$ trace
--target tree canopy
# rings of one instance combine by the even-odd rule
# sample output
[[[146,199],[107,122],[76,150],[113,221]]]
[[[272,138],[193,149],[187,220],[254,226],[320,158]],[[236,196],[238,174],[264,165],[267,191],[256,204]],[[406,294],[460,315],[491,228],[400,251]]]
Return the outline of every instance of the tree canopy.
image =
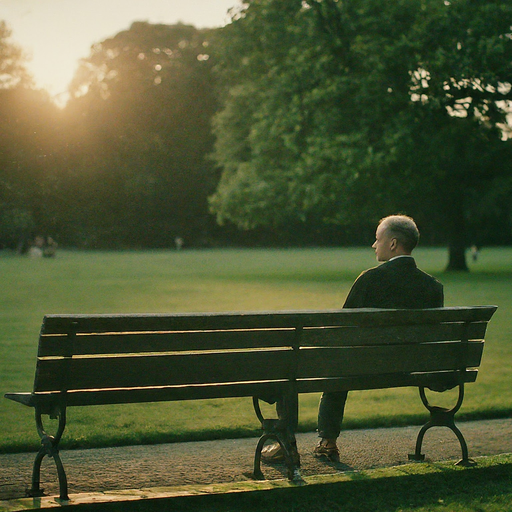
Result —
[[[35,90],[23,66],[23,52],[9,40],[10,34],[5,24],[0,24],[0,129],[2,136],[0,142],[0,245],[15,247],[20,241],[40,235],[54,237],[63,245],[86,247],[170,247],[177,236],[183,238],[187,246],[207,244],[216,228],[214,219],[208,211],[207,198],[214,190],[219,176],[207,156],[213,148],[210,120],[218,105],[211,71],[213,60],[209,45],[210,31],[179,24],[174,26],[135,22],[130,28],[94,45],[89,56],[83,60],[70,87],[71,99],[61,112],[45,92]]]
[[[10,29],[5,22],[0,21],[0,234],[0,246],[5,245],[16,246],[22,243],[39,221],[42,229],[49,228],[51,212],[43,219],[38,217],[47,204],[51,204],[55,189],[55,167],[54,151],[57,143],[56,128],[56,109],[46,92],[33,90],[33,82],[25,67],[26,57],[22,49],[12,41]]]
[[[422,224],[431,225],[432,239],[450,244],[450,268],[465,268],[464,247],[475,242],[482,219],[490,220],[489,203],[510,219],[511,161],[512,150],[507,120],[512,98],[512,2],[464,0],[306,0],[251,0],[233,22],[220,31],[218,39],[218,71],[223,83],[223,107],[215,119],[216,143],[214,157],[224,171],[218,188],[210,203],[219,220],[233,222],[245,228],[318,220],[347,226],[366,217],[371,224],[385,214],[401,211],[413,215]]]
[[[28,86],[32,85],[32,80],[25,67],[26,60],[26,56],[22,48],[12,40],[12,32],[8,25],[5,21],[0,20],[0,89],[9,89],[18,86]]]
[[[0,22],[0,244],[15,246],[23,236],[45,234],[57,238],[61,244],[85,247],[169,247],[176,237],[184,238],[186,246],[225,243],[368,243],[378,217],[402,211],[415,217],[427,242],[450,245],[450,268],[465,268],[464,249],[467,245],[512,242],[511,43],[512,0],[483,2],[472,0],[249,0],[234,14],[232,22],[222,29],[204,30],[181,24],[173,26],[136,22],[128,29],[92,46],[90,55],[83,60],[70,88],[71,100],[61,112],[44,91],[36,91],[24,66],[24,52],[12,42],[7,24]],[[224,226],[216,226],[211,211]]]
[[[70,164],[75,169],[71,178],[77,190],[79,180],[83,191],[73,198],[89,215],[80,214],[73,224],[88,232],[95,230],[98,240],[121,246],[168,246],[176,236],[184,237],[188,244],[208,236],[208,229],[214,224],[208,213],[206,197],[215,189],[216,177],[213,164],[205,158],[212,148],[213,140],[210,127],[210,119],[217,106],[211,75],[211,64],[209,50],[209,32],[181,24],[173,26],[135,22],[129,29],[92,47],[90,56],[83,60],[70,89],[72,97],[65,110],[70,140]]]

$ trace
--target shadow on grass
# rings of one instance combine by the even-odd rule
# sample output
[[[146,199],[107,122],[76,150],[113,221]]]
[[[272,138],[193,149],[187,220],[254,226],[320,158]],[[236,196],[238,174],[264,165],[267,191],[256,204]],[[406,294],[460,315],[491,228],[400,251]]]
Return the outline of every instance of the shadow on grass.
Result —
[[[268,511],[291,512],[367,512],[447,510],[460,512],[508,510],[512,499],[512,456],[489,458],[497,462],[483,467],[467,468],[457,468],[445,465],[421,465],[412,469],[410,474],[393,467],[394,476],[372,476],[372,472],[350,474],[348,480],[331,483],[320,483],[298,487],[286,487],[269,490],[219,494],[206,494],[111,504],[102,504],[100,508],[93,506],[80,507],[81,511],[98,510],[115,512],[120,511],[154,512],[158,511],[245,512]]]

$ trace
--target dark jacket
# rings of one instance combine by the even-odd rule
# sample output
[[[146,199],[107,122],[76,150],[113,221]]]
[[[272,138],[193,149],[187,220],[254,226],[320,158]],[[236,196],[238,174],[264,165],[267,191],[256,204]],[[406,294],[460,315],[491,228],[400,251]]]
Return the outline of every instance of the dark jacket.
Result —
[[[400,257],[363,272],[354,283],[344,304],[344,308],[362,308],[366,307],[373,308],[416,309],[442,307],[444,303],[443,285],[435,278],[417,268],[414,258],[410,257]]]

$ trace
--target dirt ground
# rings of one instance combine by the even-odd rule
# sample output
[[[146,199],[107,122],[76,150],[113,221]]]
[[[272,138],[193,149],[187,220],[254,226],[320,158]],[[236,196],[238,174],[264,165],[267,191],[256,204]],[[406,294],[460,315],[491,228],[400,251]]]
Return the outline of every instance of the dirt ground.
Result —
[[[108,490],[133,489],[240,481],[250,478],[257,439],[226,440],[83,450],[61,451],[61,457],[67,474],[70,493],[83,493]],[[300,434],[297,438],[299,450],[301,454],[302,474],[305,479],[310,475],[401,465],[409,462],[408,454],[414,452],[419,427],[343,431],[339,441],[341,463],[335,464],[313,458],[312,451],[317,441],[316,433]],[[512,419],[460,423],[459,427],[466,439],[470,458],[512,452]],[[23,497],[30,484],[34,453],[0,455],[0,501]],[[461,457],[460,445],[454,434],[448,428],[434,428],[427,432],[422,451],[428,461],[457,460]],[[45,458],[41,475],[41,485],[49,495],[59,494],[54,462]],[[262,464],[263,471],[267,479],[287,478],[284,465],[271,465]]]

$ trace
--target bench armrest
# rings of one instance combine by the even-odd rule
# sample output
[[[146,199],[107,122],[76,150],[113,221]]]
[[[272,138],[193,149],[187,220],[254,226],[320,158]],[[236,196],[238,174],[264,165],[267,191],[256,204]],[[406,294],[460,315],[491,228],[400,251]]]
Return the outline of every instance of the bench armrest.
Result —
[[[26,393],[7,393],[3,396],[6,398],[22,404],[28,406],[34,407],[35,405],[32,393],[24,392]]]

